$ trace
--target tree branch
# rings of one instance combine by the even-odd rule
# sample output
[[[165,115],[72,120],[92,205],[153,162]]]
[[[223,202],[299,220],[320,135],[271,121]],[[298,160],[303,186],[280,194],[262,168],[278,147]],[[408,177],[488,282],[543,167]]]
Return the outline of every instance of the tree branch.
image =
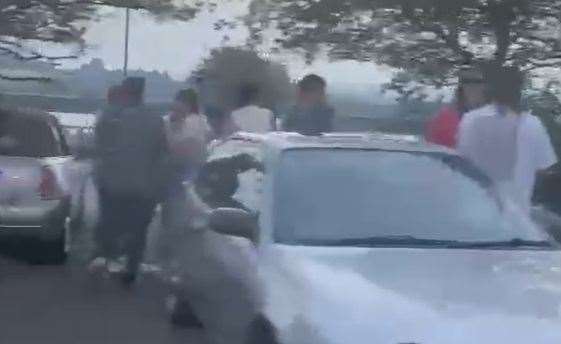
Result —
[[[406,14],[406,16],[410,21],[421,29],[426,31],[430,31],[434,33],[441,39],[445,42],[446,45],[466,61],[471,61],[474,57],[472,53],[462,48],[459,42],[457,34],[457,27],[452,29],[450,34],[447,34],[441,26],[437,24],[430,24],[423,23],[412,11],[410,14]]]

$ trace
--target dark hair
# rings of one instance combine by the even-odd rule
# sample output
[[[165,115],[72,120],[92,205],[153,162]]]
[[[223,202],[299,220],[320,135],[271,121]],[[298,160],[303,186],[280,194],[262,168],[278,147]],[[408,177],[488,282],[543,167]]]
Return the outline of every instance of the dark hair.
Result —
[[[178,91],[178,92],[175,97],[175,100],[180,102],[190,107],[191,107],[191,111],[193,111],[196,113],[200,112],[199,111],[199,105],[198,96],[195,90],[193,89],[185,89]]]
[[[260,92],[259,88],[254,84],[246,83],[248,84],[244,84],[240,87],[239,94],[239,107],[242,107],[250,105],[254,103],[258,100]]]
[[[523,81],[523,75],[516,67],[497,67],[490,69],[487,73],[487,81],[491,100],[500,105],[506,106],[516,111],[520,111],[522,107],[521,100]]]
[[[314,74],[308,74],[310,75],[306,75],[303,79],[299,81],[298,86],[300,90],[304,92],[308,92],[323,91],[326,87],[326,83],[325,79],[324,79],[318,75]]]

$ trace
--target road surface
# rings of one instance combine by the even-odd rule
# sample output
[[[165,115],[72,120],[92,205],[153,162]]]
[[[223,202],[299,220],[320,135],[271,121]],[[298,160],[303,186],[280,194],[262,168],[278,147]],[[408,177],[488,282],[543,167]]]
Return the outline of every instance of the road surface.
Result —
[[[106,280],[96,284],[78,266],[58,267],[33,266],[19,260],[0,257],[0,343],[21,344],[46,344],[50,343],[67,344],[133,344],[173,344],[177,343],[190,344],[202,343],[202,332],[194,330],[178,330],[168,326],[165,309],[163,305],[164,289],[152,280],[145,278],[134,290],[124,290],[116,281]]]
[[[197,344],[202,343],[203,332],[198,330],[180,330],[172,328],[168,323],[164,303],[166,289],[155,277],[143,276],[134,290],[124,290],[116,280],[92,280],[84,268],[91,245],[91,231],[96,215],[94,197],[91,185],[88,189],[86,222],[83,231],[74,238],[74,251],[68,264],[62,267],[52,266],[38,266],[30,264],[26,261],[25,244],[16,246],[4,243],[0,247],[0,343],[19,344],[170,344]]]

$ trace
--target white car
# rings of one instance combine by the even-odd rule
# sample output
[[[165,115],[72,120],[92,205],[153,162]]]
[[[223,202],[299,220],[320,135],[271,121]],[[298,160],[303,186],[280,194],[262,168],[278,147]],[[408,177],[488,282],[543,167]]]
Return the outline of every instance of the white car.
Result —
[[[192,234],[179,280],[186,298],[216,343],[355,344],[387,343],[394,344],[561,343],[561,251],[549,235],[507,201],[494,198],[488,178],[452,151],[409,139],[385,135],[327,135],[315,137],[275,133],[262,136],[239,134],[215,147],[190,193],[192,204],[198,203],[210,212],[208,226],[214,231],[196,230]]]
[[[56,118],[46,113],[11,109],[0,109],[0,240],[26,238],[33,239],[37,245],[30,245],[33,260],[37,262],[62,264],[66,259],[70,246],[70,230],[69,226],[70,206],[70,196],[68,180],[66,172],[71,160],[63,132]]]

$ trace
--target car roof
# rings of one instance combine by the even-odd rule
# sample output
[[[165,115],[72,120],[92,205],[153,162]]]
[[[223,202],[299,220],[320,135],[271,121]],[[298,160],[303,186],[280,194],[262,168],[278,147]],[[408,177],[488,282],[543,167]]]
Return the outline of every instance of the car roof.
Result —
[[[384,150],[429,153],[439,153],[456,155],[455,151],[444,147],[426,142],[423,138],[415,135],[393,134],[378,132],[350,133],[346,132],[324,134],[317,136],[307,136],[295,133],[279,132],[275,132],[264,134],[257,134],[241,132],[233,135],[230,139],[263,144],[277,150],[308,149],[329,149],[327,148],[347,149]]]

